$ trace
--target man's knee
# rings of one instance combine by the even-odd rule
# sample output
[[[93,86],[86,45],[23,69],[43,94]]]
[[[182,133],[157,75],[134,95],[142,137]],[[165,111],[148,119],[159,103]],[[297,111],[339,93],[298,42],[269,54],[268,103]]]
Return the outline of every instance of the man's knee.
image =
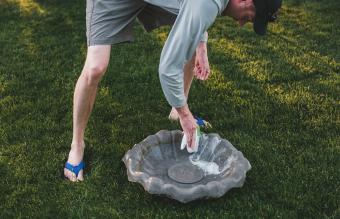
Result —
[[[96,85],[98,84],[105,73],[107,68],[107,64],[103,63],[98,63],[94,64],[90,64],[84,68],[84,72],[87,82],[88,85]]]

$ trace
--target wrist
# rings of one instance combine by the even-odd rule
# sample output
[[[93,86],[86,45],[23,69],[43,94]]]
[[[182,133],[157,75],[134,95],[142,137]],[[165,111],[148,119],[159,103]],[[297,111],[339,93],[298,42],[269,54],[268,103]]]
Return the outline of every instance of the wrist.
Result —
[[[207,42],[201,41],[197,47],[196,49],[196,53],[203,53],[201,52],[206,53],[207,50],[206,43]]]
[[[187,104],[181,107],[177,107],[176,110],[177,111],[180,118],[186,117],[190,115],[191,113]]]

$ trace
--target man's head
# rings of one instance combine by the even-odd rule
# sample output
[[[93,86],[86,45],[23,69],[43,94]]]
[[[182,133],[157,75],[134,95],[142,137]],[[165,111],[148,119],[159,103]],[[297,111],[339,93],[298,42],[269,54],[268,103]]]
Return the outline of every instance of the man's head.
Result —
[[[253,22],[253,27],[255,32],[260,35],[264,35],[266,32],[268,22],[272,22],[276,20],[277,14],[279,9],[281,5],[282,0],[229,0],[227,7],[223,13],[223,14],[231,17],[235,20],[242,26],[248,22]]]

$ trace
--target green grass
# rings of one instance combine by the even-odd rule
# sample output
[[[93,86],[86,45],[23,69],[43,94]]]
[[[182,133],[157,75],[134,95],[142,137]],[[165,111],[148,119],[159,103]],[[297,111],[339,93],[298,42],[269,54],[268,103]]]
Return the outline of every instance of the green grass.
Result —
[[[86,53],[85,22],[85,1],[0,0],[0,218],[217,218],[340,218],[340,132],[339,105],[340,83],[340,4],[338,0],[288,0],[284,2],[279,22],[270,27],[270,34],[263,38],[255,36],[250,24],[240,30],[230,18],[219,18],[210,30],[209,57],[213,73],[207,82],[195,81],[191,90],[189,104],[193,112],[205,118],[213,124],[212,131],[231,141],[235,147],[242,151],[252,165],[252,169],[248,174],[243,188],[231,190],[220,199],[196,201],[185,205],[166,198],[153,196],[145,192],[140,184],[128,182],[125,167],[121,160],[125,152],[138,142],[161,129],[179,129],[180,125],[171,123],[166,119],[170,109],[162,93],[157,72],[160,52],[169,28],[162,28],[151,33],[145,33],[139,25],[135,29],[136,43],[113,46],[109,69],[101,84],[93,113],[86,132],[86,181],[78,184],[72,184],[61,179],[61,173],[71,143],[73,90],[83,64]]]

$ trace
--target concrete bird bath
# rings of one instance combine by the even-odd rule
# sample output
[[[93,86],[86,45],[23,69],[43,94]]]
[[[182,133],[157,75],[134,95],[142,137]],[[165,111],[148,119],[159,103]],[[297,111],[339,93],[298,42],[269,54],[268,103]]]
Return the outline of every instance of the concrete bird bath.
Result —
[[[151,194],[164,195],[184,203],[203,198],[215,198],[223,196],[230,189],[236,187],[242,187],[246,177],[246,173],[251,167],[249,161],[228,141],[215,134],[202,134],[199,146],[197,153],[190,154],[185,150],[180,150],[180,146],[183,135],[181,131],[177,130],[171,131],[162,130],[155,134],[149,136],[141,142],[137,144],[124,155],[123,162],[126,164],[128,180],[142,184],[145,190]]]

